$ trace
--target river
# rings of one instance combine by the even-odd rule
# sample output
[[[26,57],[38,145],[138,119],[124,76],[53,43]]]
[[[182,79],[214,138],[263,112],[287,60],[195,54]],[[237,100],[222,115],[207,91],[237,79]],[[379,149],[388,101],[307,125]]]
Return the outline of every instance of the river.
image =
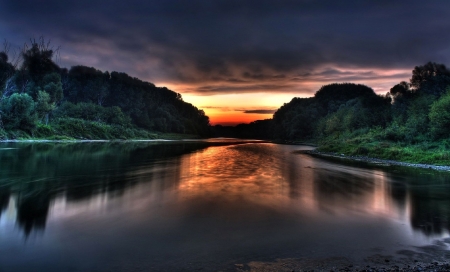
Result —
[[[450,173],[391,167],[362,166],[355,164],[341,164],[294,152],[312,147],[225,139],[200,141],[156,142],[58,143],[0,143],[0,271],[222,271],[248,268],[255,264],[269,264],[293,258],[307,260],[343,260],[359,265],[393,262],[442,261],[449,257],[450,203]]]

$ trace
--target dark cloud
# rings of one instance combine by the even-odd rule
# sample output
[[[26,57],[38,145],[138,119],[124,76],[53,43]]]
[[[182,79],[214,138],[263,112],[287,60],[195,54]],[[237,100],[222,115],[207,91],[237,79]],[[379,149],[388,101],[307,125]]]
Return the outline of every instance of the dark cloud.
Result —
[[[192,0],[143,1],[57,0],[0,0],[0,33],[13,44],[20,45],[31,37],[45,36],[61,47],[62,66],[78,64],[93,66],[105,70],[118,70],[155,82],[174,82],[199,85],[196,91],[205,93],[267,91],[284,92],[288,89],[294,92],[303,91],[302,83],[314,80],[323,82],[388,80],[407,79],[410,75],[405,72],[428,61],[450,63],[450,36],[445,34],[450,32],[450,1],[392,1],[388,0],[370,1],[323,1],[301,0],[283,1],[251,0],[247,1],[229,0],[208,1]],[[382,70],[397,70],[400,72],[387,74]]]
[[[248,110],[244,111],[244,113],[253,114],[272,114],[276,112],[276,110],[267,110],[261,109],[263,110]]]
[[[242,112],[248,114],[272,114],[276,112],[278,110],[275,108],[257,108],[245,109],[232,107],[212,106],[204,106],[201,108],[206,109],[214,109],[219,110],[225,112],[230,112],[232,111],[237,112]]]

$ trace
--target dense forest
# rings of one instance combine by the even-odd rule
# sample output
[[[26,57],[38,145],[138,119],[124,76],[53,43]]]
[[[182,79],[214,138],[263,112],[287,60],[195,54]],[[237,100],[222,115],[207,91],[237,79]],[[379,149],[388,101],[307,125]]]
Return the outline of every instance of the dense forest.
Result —
[[[75,66],[68,69],[59,67],[54,60],[57,51],[42,39],[33,40],[16,54],[11,53],[10,46],[6,43],[0,55],[0,139],[32,138],[61,139],[71,138],[78,139],[119,139],[154,138],[161,133],[175,133],[195,135],[205,137],[210,135],[209,118],[200,110],[191,104],[184,102],[180,94],[119,72],[103,72],[91,67]]]
[[[411,78],[409,82],[401,82],[391,88],[389,92],[384,95],[378,95],[369,87],[352,83],[332,84],[324,86],[315,93],[314,97],[306,98],[294,98],[276,111],[272,119],[253,122],[247,125],[240,125],[232,128],[228,127],[214,126],[215,133],[246,138],[270,139],[282,142],[307,142],[317,144],[320,150],[343,153],[347,155],[368,155],[383,158],[416,162],[450,164],[450,72],[445,65],[430,62],[422,66],[417,66],[413,69]]]

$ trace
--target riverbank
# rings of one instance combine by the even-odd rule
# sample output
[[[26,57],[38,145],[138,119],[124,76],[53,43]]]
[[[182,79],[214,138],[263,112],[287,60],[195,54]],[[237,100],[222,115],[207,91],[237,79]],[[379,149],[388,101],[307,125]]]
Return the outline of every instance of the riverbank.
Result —
[[[4,142],[5,143],[9,143],[21,142],[30,143],[37,142],[35,143],[43,142],[41,143],[60,142],[101,142],[124,141],[150,141],[187,140],[197,140],[202,138],[197,135],[188,134],[166,133],[154,133],[148,136],[150,137],[113,138],[101,138],[93,137],[95,138],[77,137],[62,136],[42,137],[37,137],[25,136],[14,138],[0,138],[0,143]]]
[[[154,140],[159,139],[174,140],[200,138],[200,136],[192,133],[173,133],[147,130],[142,128],[131,126],[124,126],[84,120],[80,119],[66,118],[56,120],[48,125],[42,124],[38,124],[31,130],[26,131],[18,129],[14,130],[7,130],[0,128],[0,141],[9,141],[38,140],[42,141],[46,140],[53,141],[77,141],[106,140]]]
[[[398,166],[420,168],[427,169],[431,169],[441,171],[450,171],[450,166],[446,166],[429,164],[411,163],[398,161],[394,160],[390,160],[374,158],[366,156],[353,155],[349,155],[341,154],[333,152],[326,152],[315,150],[303,150],[295,152],[297,153],[307,154],[312,156],[325,158],[329,159],[349,161],[366,163],[374,165],[383,166],[387,167],[390,166]]]

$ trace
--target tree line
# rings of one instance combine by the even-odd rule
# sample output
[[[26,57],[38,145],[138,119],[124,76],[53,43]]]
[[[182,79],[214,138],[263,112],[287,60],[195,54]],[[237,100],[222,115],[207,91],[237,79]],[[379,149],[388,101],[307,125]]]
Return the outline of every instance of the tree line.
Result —
[[[16,54],[12,54],[9,45],[5,43],[4,49],[0,54],[0,138],[11,138],[29,135],[36,137],[47,137],[57,134],[77,138],[149,138],[152,132],[192,134],[205,137],[210,135],[209,119],[203,111],[184,101],[181,95],[164,87],[157,87],[153,84],[119,72],[103,72],[92,67],[74,66],[69,69],[59,67],[54,60],[58,50],[53,48],[43,39],[33,40]]]
[[[378,95],[368,86],[350,83],[335,83],[321,87],[312,98],[294,98],[289,102],[280,107],[274,114],[272,119],[256,121],[247,125],[241,125],[230,128],[218,126],[214,127],[214,133],[247,138],[271,139],[285,142],[296,141],[309,141],[318,143],[328,141],[343,139],[353,139],[368,134],[380,140],[413,144],[435,141],[446,141],[450,132],[450,71],[445,65],[431,62],[416,67],[412,70],[412,75],[409,82],[401,82],[392,87],[389,92],[383,95]]]

